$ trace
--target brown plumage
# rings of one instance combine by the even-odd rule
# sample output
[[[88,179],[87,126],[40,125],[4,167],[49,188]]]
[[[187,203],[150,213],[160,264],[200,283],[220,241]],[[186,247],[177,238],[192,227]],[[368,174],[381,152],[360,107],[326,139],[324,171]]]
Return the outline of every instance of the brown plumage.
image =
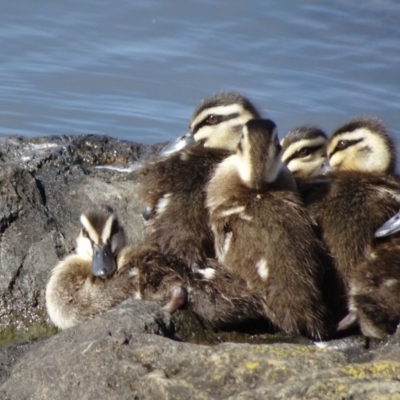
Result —
[[[140,298],[148,300],[153,300],[169,306],[171,297],[174,303],[174,294],[186,293],[185,304],[180,304],[179,308],[186,307],[213,326],[222,329],[230,329],[251,330],[251,324],[259,325],[260,321],[264,321],[265,326],[270,327],[269,320],[265,317],[263,299],[256,293],[249,293],[244,281],[233,277],[224,267],[215,260],[208,259],[203,269],[195,270],[189,269],[185,263],[174,255],[163,255],[157,245],[143,243],[128,247],[123,250],[119,265],[119,273],[123,274],[127,271],[137,273]]]
[[[56,326],[62,329],[70,327],[112,307],[131,296],[137,291],[136,279],[114,273],[117,265],[116,259],[120,251],[125,245],[125,237],[123,229],[119,224],[116,215],[110,207],[100,206],[89,210],[81,216],[81,229],[77,241],[76,253],[68,256],[63,260],[52,270],[46,288],[46,305],[50,318]],[[107,274],[100,272],[96,277],[93,273],[93,264],[95,246],[101,246],[107,244],[112,244],[111,249],[112,253],[109,264],[113,266]],[[108,279],[108,275],[114,278]]]
[[[365,335],[380,337],[385,333],[392,333],[400,312],[400,302],[397,293],[397,281],[400,277],[394,262],[389,261],[390,239],[380,240],[374,238],[374,231],[399,210],[400,184],[393,175],[395,163],[394,147],[382,123],[372,118],[359,118],[346,123],[335,131],[329,141],[327,148],[327,155],[333,171],[324,179],[319,179],[317,186],[306,194],[306,201],[309,205],[309,210],[321,228],[323,237],[335,261],[335,265],[345,285],[348,298],[348,304],[351,315],[338,324],[340,329],[345,329],[355,321],[359,322],[362,331]]]
[[[326,312],[320,289],[322,270],[319,257],[321,247],[313,231],[312,224],[297,192],[293,177],[279,159],[280,144],[277,140],[275,124],[268,120],[251,120],[243,127],[243,134],[236,153],[219,164],[207,187],[207,205],[214,234],[217,257],[231,272],[245,280],[250,290],[261,293],[266,302],[266,315],[280,328],[291,333],[302,333],[319,339],[326,334],[325,318]]]
[[[281,158],[283,162],[293,174],[296,179],[307,178],[313,175],[317,174],[326,157],[326,144],[328,140],[326,135],[321,129],[311,126],[303,126],[292,130],[282,139],[281,143],[282,147]]]
[[[213,237],[208,225],[208,217],[204,206],[205,200],[204,188],[215,166],[234,151],[238,142],[243,124],[250,119],[259,116],[258,112],[248,99],[234,92],[220,92],[206,99],[196,108],[189,124],[190,134],[198,143],[194,147],[176,152],[168,152],[168,155],[149,162],[142,168],[139,174],[139,197],[145,208],[144,215],[148,222],[147,239],[159,246],[164,254],[173,254],[179,257],[190,266],[199,267],[209,257],[214,257]]]
[[[71,255],[59,263],[52,271],[46,289],[46,304],[49,315],[54,324],[63,329],[73,326],[109,309],[130,297],[159,302],[165,310],[171,313],[182,307],[188,307],[211,325],[224,329],[239,327],[244,328],[246,323],[265,319],[263,311],[262,298],[254,294],[249,294],[244,284],[240,284],[214,260],[207,260],[207,268],[197,271],[190,270],[185,263],[174,255],[164,255],[157,245],[142,243],[125,247],[125,236],[114,212],[108,207],[92,208],[81,216],[82,228],[77,240],[76,254]],[[99,267],[94,260],[96,259],[95,251],[100,242],[111,244],[116,269],[106,274],[102,272],[94,277],[93,270],[99,271]],[[109,260],[102,258],[100,270]]]

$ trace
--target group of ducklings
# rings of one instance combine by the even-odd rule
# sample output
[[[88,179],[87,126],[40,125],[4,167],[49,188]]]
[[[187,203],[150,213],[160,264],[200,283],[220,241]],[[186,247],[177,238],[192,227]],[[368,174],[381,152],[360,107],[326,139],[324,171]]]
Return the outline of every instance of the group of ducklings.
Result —
[[[366,117],[353,119],[340,127],[329,138],[318,128],[308,126],[290,131],[280,144],[275,123],[262,117],[254,105],[242,95],[232,92],[220,92],[202,101],[193,113],[188,132],[163,149],[158,157],[145,163],[139,172],[139,191],[147,232],[145,242],[127,245],[124,231],[114,211],[108,206],[94,207],[80,217],[81,227],[75,254],[68,256],[53,269],[46,288],[46,304],[51,319],[61,330],[72,326],[114,306],[129,297],[159,301],[169,313],[186,306],[214,326],[225,329],[258,322],[292,333],[299,333],[317,339],[333,337],[337,331],[358,326],[365,336],[381,338],[396,331],[400,315],[400,238],[397,233],[399,229],[400,183],[395,174],[396,155],[394,145],[383,124],[375,118]]]

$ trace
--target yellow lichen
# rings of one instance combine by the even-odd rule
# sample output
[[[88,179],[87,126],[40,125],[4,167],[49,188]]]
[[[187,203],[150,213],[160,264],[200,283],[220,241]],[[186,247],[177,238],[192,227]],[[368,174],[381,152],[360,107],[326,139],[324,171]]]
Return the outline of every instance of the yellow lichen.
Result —
[[[400,363],[396,362],[388,361],[382,361],[380,362],[370,363],[354,365],[342,367],[341,370],[347,374],[355,378],[359,379],[363,379],[367,377],[377,378],[378,377],[382,377],[390,375],[398,376],[400,373]]]
[[[250,361],[245,364],[246,368],[250,370],[254,370],[255,368],[259,367],[259,362],[255,361]]]

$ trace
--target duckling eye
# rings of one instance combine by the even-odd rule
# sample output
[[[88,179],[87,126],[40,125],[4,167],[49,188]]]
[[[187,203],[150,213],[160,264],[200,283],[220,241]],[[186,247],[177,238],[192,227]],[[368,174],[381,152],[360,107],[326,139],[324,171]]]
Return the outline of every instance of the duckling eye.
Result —
[[[81,233],[82,231],[82,236],[85,238],[89,238],[89,236],[87,230],[84,228],[82,228]]]
[[[305,157],[309,155],[310,153],[311,155],[311,149],[307,147],[304,147],[300,149],[296,152],[299,157]]]
[[[340,140],[337,145],[336,148],[338,150],[342,150],[348,147],[349,145],[349,141],[347,140]]]
[[[219,121],[219,120],[218,116],[214,114],[211,114],[207,117],[206,122],[207,123],[211,125],[217,124]]]

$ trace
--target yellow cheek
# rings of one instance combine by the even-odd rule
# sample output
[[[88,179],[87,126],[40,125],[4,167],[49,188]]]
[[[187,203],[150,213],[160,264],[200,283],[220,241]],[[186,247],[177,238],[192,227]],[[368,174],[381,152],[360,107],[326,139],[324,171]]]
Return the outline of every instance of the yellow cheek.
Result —
[[[335,170],[349,171],[362,170],[362,167],[360,168],[359,164],[357,159],[349,158],[338,158],[335,162],[331,163],[331,167]]]

